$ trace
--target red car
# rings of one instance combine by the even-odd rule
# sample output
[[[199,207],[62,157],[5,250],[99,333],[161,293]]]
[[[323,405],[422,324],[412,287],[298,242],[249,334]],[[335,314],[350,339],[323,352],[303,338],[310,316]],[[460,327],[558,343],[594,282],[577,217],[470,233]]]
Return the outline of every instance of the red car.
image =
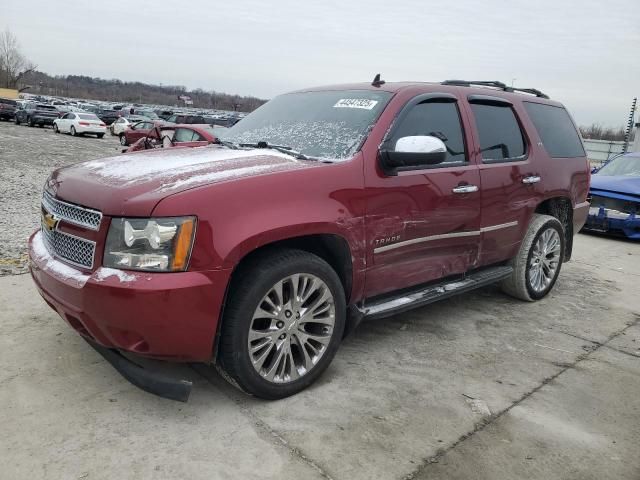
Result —
[[[226,130],[222,127],[212,127],[208,125],[172,124],[158,124],[141,137],[126,150],[126,152],[133,152],[157,148],[185,147],[204,146],[217,141],[214,131]]]
[[[154,121],[148,120],[146,121],[141,121],[132,125],[122,133],[119,136],[121,145],[126,146],[132,145],[141,138],[145,137],[157,126],[163,125],[166,122],[160,121]]]
[[[584,224],[588,211],[590,167],[574,123],[562,105],[534,89],[520,91],[498,82],[385,83],[376,78],[373,83],[315,88],[278,96],[220,135],[218,144],[192,149],[165,149],[71,165],[55,171],[46,183],[42,199],[42,228],[30,238],[31,275],[46,302],[133,382],[148,390],[185,401],[190,386],[143,370],[118,352],[174,361],[216,363],[235,387],[269,400],[292,395],[314,382],[329,365],[344,335],[364,318],[381,318],[498,281],[506,293],[526,301],[542,299],[553,288],[563,263],[571,258],[573,236]]]

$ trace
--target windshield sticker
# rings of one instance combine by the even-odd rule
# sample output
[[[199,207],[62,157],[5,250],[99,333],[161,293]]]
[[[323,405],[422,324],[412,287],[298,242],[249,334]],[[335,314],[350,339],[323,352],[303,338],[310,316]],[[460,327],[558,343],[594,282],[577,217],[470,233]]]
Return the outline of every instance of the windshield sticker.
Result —
[[[377,105],[378,101],[377,100],[363,99],[354,98],[350,99],[340,99],[332,108],[355,108],[360,109],[371,110]]]

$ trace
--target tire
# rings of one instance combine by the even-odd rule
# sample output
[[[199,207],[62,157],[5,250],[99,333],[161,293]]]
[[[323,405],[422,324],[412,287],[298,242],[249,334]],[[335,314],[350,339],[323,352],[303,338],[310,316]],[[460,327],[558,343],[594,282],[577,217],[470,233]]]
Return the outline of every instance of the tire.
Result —
[[[502,290],[509,295],[525,301],[536,301],[546,296],[553,288],[560,272],[565,253],[565,239],[563,227],[559,220],[549,215],[535,214],[534,215],[517,254],[508,264],[513,267],[513,274],[501,283]]]
[[[76,130],[74,126],[71,126],[70,128],[70,132],[71,136],[77,136],[77,134]]]
[[[20,121],[17,116],[14,119],[16,125],[20,125]]]
[[[276,250],[262,255],[237,271],[231,285],[229,298],[223,317],[218,355],[218,365],[228,381],[245,392],[264,399],[279,399],[298,393],[316,381],[333,359],[343,335],[346,315],[345,294],[338,275],[326,262],[317,256],[301,250]],[[300,279],[295,290],[308,297],[302,304],[291,305],[291,295],[295,277]],[[256,349],[264,339],[263,347],[250,353],[249,332],[254,332],[255,338],[250,345]],[[280,309],[274,309],[278,296],[275,292],[280,284]],[[318,312],[315,316],[305,318],[305,313],[297,314],[306,310]],[[256,317],[260,308],[267,314]],[[253,359],[259,362],[259,367],[254,367]],[[309,366],[305,371],[301,364]],[[274,331],[272,336],[266,330]]]
[[[122,132],[119,137],[120,143],[123,146],[128,146],[128,143],[126,137]]]
[[[54,133],[59,134],[60,132],[57,124],[54,124],[53,127]]]
[[[28,117],[27,118],[27,123],[29,126],[30,127],[34,127],[35,123],[32,118]]]
[[[103,138],[105,134],[103,133],[100,133],[96,134],[96,135],[98,139],[102,139]]]

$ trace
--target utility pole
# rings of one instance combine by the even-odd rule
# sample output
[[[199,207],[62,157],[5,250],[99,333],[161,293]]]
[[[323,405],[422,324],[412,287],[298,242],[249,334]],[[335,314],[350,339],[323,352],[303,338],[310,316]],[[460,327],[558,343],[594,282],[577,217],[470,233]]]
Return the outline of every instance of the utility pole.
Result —
[[[637,97],[635,97],[632,102],[628,121],[627,126],[625,131],[624,142],[622,153],[627,153],[628,149],[631,132],[634,125],[635,112],[637,103]]]

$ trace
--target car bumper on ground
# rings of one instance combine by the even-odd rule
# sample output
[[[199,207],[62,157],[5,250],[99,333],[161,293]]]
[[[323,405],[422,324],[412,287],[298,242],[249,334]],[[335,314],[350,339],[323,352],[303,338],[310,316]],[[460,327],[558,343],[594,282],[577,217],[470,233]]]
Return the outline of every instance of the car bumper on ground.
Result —
[[[157,359],[196,362],[211,361],[219,316],[224,299],[225,289],[230,276],[231,270],[215,270],[202,272],[159,273],[137,272],[100,268],[91,273],[85,273],[55,259],[45,250],[40,230],[29,239],[30,270],[34,281],[43,298],[70,326],[87,339],[102,346]]]
[[[587,230],[603,232],[620,233],[631,239],[640,239],[640,218],[633,213],[627,213],[601,207],[591,207],[584,228]]]

